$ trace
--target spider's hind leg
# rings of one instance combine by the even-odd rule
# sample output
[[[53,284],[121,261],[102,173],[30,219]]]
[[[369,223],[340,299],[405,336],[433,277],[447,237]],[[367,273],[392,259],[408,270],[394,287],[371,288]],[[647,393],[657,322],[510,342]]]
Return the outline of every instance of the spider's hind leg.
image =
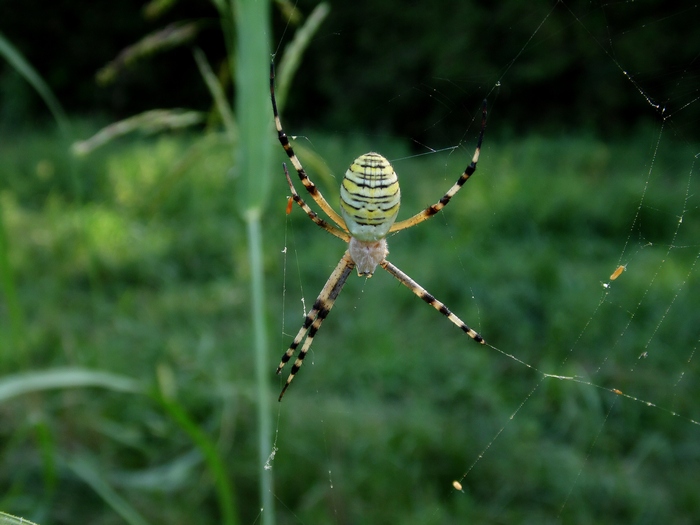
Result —
[[[289,348],[282,357],[276,373],[280,374],[282,369],[291,358],[306,334],[304,343],[295,361],[285,384],[277,401],[281,401],[282,397],[302,365],[308,351],[318,330],[332,308],[336,299],[343,287],[355,264],[347,251],[339,262],[321,291],[312,309],[307,315],[301,328]]]
[[[394,265],[385,259],[379,265],[392,275],[415,294],[448,318],[454,324],[464,331],[467,335],[480,344],[485,344],[483,337],[477,332],[472,329],[456,315],[443,303],[438,300],[428,292],[415,281]]]

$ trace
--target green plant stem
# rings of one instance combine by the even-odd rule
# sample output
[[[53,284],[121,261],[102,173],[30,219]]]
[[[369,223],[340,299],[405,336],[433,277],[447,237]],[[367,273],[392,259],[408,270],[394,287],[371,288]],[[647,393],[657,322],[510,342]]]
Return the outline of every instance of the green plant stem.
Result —
[[[238,204],[246,223],[248,239],[248,252],[250,264],[255,370],[257,390],[260,505],[263,510],[261,518],[262,525],[273,525],[275,521],[272,471],[266,467],[268,457],[272,450],[272,414],[270,402],[270,368],[267,355],[268,351],[265,318],[264,270],[261,219],[269,191],[270,181],[270,154],[273,134],[271,128],[269,93],[269,69],[270,2],[266,0],[233,0],[233,21],[235,25],[235,35],[234,74],[236,91],[235,110],[239,132],[239,138],[236,156],[236,171],[240,178],[237,185]]]
[[[272,421],[270,407],[270,400],[269,377],[270,370],[267,352],[268,345],[264,311],[264,282],[262,252],[262,235],[259,214],[252,211],[246,215],[246,220],[249,243],[249,258],[251,270],[251,287],[256,379],[257,390],[259,434],[259,454],[261,503],[263,509],[262,524],[267,525],[274,524],[273,501],[273,485],[272,470],[264,468],[272,449]]]

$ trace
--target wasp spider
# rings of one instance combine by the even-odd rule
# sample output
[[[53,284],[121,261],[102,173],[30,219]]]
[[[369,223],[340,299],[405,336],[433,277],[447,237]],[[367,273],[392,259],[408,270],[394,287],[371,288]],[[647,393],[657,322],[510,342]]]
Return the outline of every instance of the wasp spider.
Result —
[[[286,166],[284,170],[294,201],[300,206],[313,222],[330,233],[348,243],[348,248],[323,288],[293,341],[283,356],[276,371],[278,375],[294,354],[298,346],[304,341],[279,397],[280,401],[300,368],[318,330],[329,313],[352,270],[356,268],[359,275],[371,277],[378,265],[392,275],[419,297],[444,315],[476,342],[484,344],[484,339],[415,281],[386,259],[388,253],[386,235],[417,225],[440,211],[461,188],[476,169],[486,123],[486,100],[483,101],[481,128],[476,148],[471,162],[455,183],[439,201],[406,220],[395,222],[400,204],[400,191],[396,173],[387,159],[375,152],[366,153],[355,159],[345,174],[340,189],[340,216],[333,210],[314,183],[310,180],[296,155],[282,126],[277,107],[274,89],[274,62],[270,70],[270,90],[273,113],[279,140],[308,193],[335,225],[330,224],[315,213],[296,192]]]

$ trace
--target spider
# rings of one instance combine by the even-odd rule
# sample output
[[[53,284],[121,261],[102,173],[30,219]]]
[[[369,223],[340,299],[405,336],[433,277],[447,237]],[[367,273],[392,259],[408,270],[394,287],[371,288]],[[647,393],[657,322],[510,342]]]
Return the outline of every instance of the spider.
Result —
[[[299,345],[304,342],[278,398],[279,402],[302,365],[315,336],[334,304],[352,270],[356,268],[359,276],[371,277],[378,265],[384,269],[424,301],[436,309],[478,343],[486,344],[481,335],[472,329],[449,309],[410,277],[386,259],[388,253],[386,235],[420,224],[442,210],[476,170],[486,124],[486,99],[482,104],[482,121],[476,149],[470,163],[456,182],[439,201],[407,219],[395,223],[400,203],[400,191],[396,173],[387,159],[376,152],[370,152],[357,157],[346,172],[340,187],[340,216],[330,206],[314,183],[310,180],[296,155],[282,126],[276,103],[274,87],[274,61],[270,68],[270,90],[273,113],[279,141],[287,154],[302,183],[312,198],[335,225],[329,223],[317,215],[297,193],[285,163],[283,167],[293,199],[316,225],[348,243],[348,248],[331,274],[291,344],[282,357],[276,373],[280,374],[285,365],[293,356]]]

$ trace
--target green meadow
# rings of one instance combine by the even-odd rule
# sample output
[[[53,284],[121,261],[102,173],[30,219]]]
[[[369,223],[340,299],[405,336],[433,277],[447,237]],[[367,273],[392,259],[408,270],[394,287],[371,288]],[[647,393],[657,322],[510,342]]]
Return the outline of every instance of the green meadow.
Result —
[[[275,400],[290,367],[277,379],[274,369],[344,250],[343,243],[315,226],[298,207],[285,214],[289,192],[281,166],[286,157],[279,146],[274,151],[272,182],[262,225],[269,382],[274,439],[269,451],[277,523],[298,523],[692,523],[700,513],[700,426],[697,342],[699,217],[697,145],[674,141],[670,132],[654,150],[659,130],[643,129],[628,139],[609,142],[587,136],[500,138],[487,134],[477,172],[445,210],[429,221],[389,238],[390,259],[484,336],[489,345],[479,346],[381,269],[369,280],[352,274],[281,404]],[[255,358],[252,348],[249,257],[230,148],[220,136],[183,133],[119,139],[83,157],[72,156],[66,143],[49,129],[30,129],[4,135],[0,145],[1,276],[4,294],[0,308],[1,510],[41,523],[69,524],[224,523],[256,523],[260,518]],[[312,177],[335,207],[339,180],[353,157],[374,149],[392,160],[402,185],[402,219],[440,198],[470,161],[474,146],[471,135],[453,151],[415,157],[401,139],[338,136],[309,129],[294,145]],[[88,137],[98,126],[84,121],[76,132]],[[614,282],[609,275],[623,263],[628,267]]]

